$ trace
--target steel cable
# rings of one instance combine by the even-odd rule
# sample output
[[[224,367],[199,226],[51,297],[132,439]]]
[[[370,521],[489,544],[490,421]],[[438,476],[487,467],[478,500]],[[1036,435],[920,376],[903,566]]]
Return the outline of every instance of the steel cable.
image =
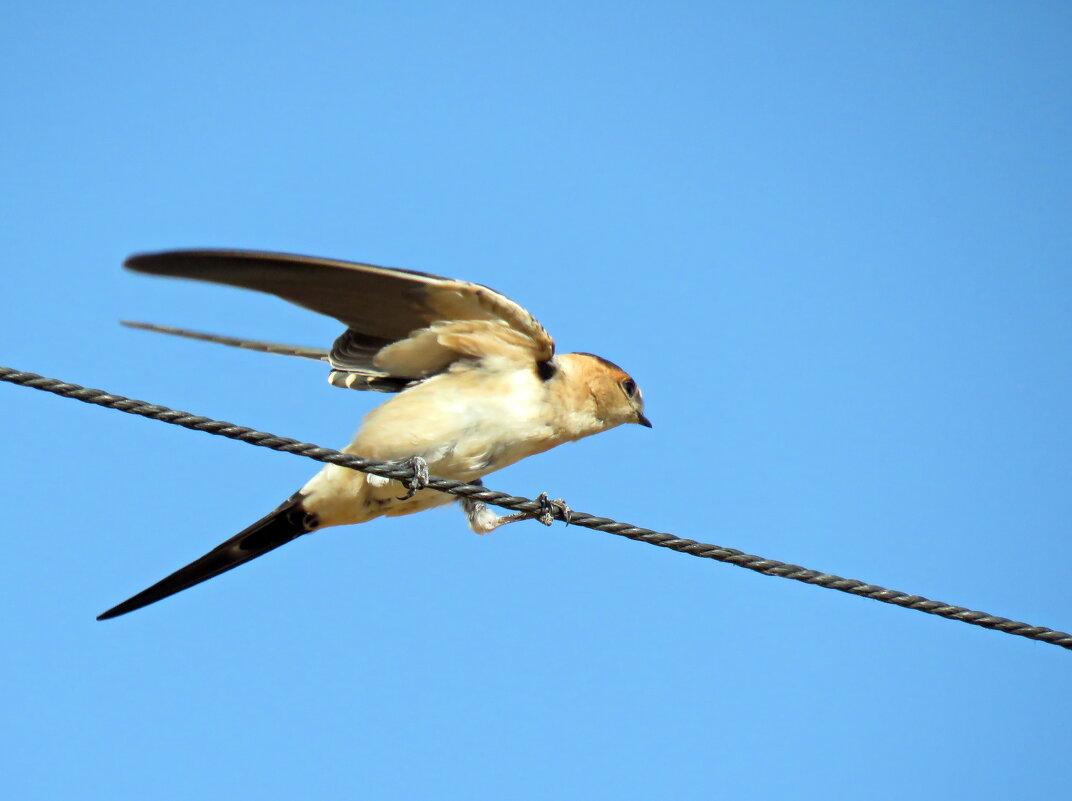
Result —
[[[1016,621],[800,566],[745,553],[739,550],[701,542],[574,510],[567,521],[572,525],[609,533],[695,556],[732,564],[761,574],[791,579],[1055,645],[1072,651],[1072,634]],[[376,461],[238,425],[34,374],[0,366],[0,380],[69,398],[264,447],[401,481],[413,478],[413,467],[395,463]],[[483,486],[432,476],[427,483],[428,488],[481,501],[515,511],[531,513],[547,512],[547,507],[535,500],[488,489]],[[550,513],[562,520],[562,511],[552,508]]]

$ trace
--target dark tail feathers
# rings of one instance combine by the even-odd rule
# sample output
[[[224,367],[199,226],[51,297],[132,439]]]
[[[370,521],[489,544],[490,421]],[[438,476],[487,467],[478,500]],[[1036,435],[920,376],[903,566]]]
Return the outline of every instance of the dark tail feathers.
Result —
[[[200,558],[132,597],[98,616],[98,620],[114,618],[153,603],[216,576],[281,546],[317,528],[318,522],[315,515],[305,510],[301,494],[295,494],[269,514]]]

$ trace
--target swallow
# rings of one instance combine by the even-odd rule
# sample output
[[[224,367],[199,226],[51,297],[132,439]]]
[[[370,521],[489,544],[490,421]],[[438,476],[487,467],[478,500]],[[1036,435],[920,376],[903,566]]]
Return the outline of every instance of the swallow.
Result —
[[[556,354],[553,339],[538,321],[520,305],[487,286],[421,272],[329,259],[237,250],[186,250],[134,255],[123,266],[137,273],[199,280],[265,292],[337,320],[347,327],[328,350],[254,341],[144,323],[124,323],[128,326],[260,351],[319,360],[329,365],[328,383],[336,387],[393,393],[393,397],[367,414],[346,453],[414,466],[415,482],[407,484],[328,464],[276,509],[203,556],[99,616],[98,620],[117,617],[155,602],[244,564],[305,534],[325,528],[414,513],[456,501],[453,496],[420,486],[427,472],[469,483],[525,458],[627,423],[652,427],[644,412],[644,401],[636,381],[614,363],[589,353]],[[481,502],[458,498],[471,529],[481,535],[507,523],[536,516],[550,526],[550,513],[498,515]],[[542,502],[568,513],[568,507],[541,494]]]

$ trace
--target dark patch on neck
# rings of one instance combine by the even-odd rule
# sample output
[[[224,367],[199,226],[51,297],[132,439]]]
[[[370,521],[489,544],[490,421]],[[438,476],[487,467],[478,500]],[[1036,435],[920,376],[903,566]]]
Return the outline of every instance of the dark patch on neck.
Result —
[[[542,381],[546,382],[555,376],[558,372],[558,368],[551,359],[545,361],[537,362],[536,369],[538,375]]]

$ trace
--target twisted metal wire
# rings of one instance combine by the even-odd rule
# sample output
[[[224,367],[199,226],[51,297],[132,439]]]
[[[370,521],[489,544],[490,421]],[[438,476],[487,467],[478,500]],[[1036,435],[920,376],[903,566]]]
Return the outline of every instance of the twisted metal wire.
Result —
[[[574,510],[567,521],[572,525],[609,533],[695,556],[732,564],[761,574],[791,579],[1050,644],[1072,650],[1072,634],[1029,624],[835,575],[745,553],[739,550],[695,541]],[[0,366],[0,381],[33,388],[81,401],[252,444],[405,482],[414,477],[413,466],[367,459],[308,443],[90,388]],[[483,486],[432,476],[426,486],[430,488],[520,512],[537,513],[549,511],[544,505],[535,500],[488,489]],[[562,510],[550,509],[554,516],[563,520]]]

